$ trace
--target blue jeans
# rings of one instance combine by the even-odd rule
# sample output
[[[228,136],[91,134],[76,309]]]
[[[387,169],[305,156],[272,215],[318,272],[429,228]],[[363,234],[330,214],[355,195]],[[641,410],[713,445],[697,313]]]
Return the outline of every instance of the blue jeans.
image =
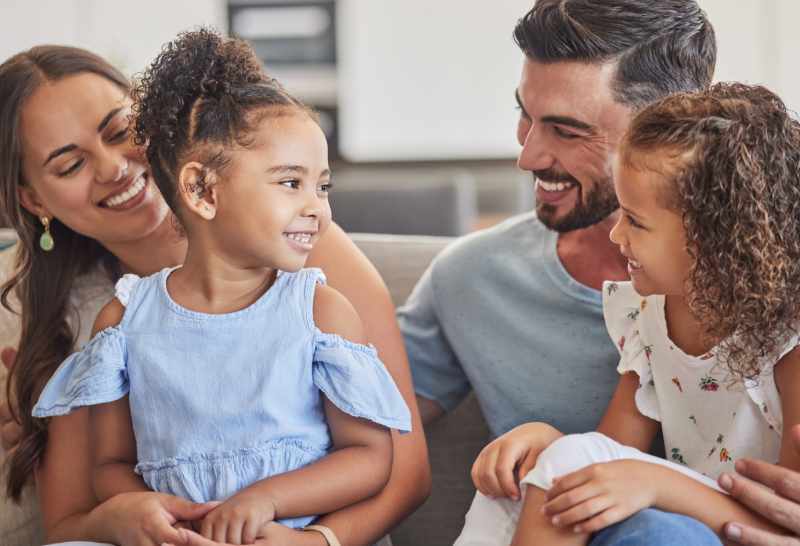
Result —
[[[699,521],[682,515],[664,512],[656,509],[646,509],[619,523],[602,530],[594,535],[590,542],[591,546],[721,546],[721,541],[711,529]]]

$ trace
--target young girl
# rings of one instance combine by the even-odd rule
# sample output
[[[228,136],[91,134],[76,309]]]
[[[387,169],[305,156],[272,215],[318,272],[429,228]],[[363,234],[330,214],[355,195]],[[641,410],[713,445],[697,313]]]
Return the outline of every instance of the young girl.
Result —
[[[144,278],[126,274],[116,286],[116,297],[99,313],[91,342],[63,363],[44,389],[34,410],[35,417],[63,415],[80,406],[91,406],[96,496],[102,501],[122,492],[153,489],[201,502],[223,501],[196,526],[207,539],[236,544],[253,543],[275,521],[298,529],[307,525],[317,516],[375,495],[387,481],[392,460],[389,428],[410,431],[410,412],[373,348],[361,344],[365,335],[355,310],[337,291],[325,286],[321,270],[302,269],[308,254],[330,223],[327,195],[330,185],[326,141],[311,112],[263,73],[254,52],[243,41],[225,40],[204,29],[182,35],[163,50],[135,89],[136,136],[145,146],[156,183],[182,225],[189,242],[185,264]],[[97,196],[100,206],[134,206],[145,174],[122,173],[134,180],[128,189]],[[337,542],[329,528],[311,525],[332,544]]]
[[[495,463],[500,450],[525,442],[536,467],[523,478],[525,501],[492,500],[478,492],[457,545],[587,544],[591,534],[650,506],[699,519],[719,534],[727,521],[735,520],[773,530],[770,524],[718,490],[714,480],[740,457],[758,458],[800,470],[800,457],[792,450],[787,431],[800,421],[800,352],[797,348],[800,301],[800,129],[778,97],[763,88],[736,84],[717,84],[708,91],[672,96],[639,112],[623,140],[613,175],[622,214],[610,235],[628,261],[631,282],[604,284],[605,323],[620,352],[620,383],[597,432],[563,437],[543,424],[524,425],[484,449],[475,466],[497,467],[489,476],[512,474],[518,461]],[[661,423],[669,462],[646,454]],[[477,478],[476,487],[487,494],[497,494],[497,488]]]

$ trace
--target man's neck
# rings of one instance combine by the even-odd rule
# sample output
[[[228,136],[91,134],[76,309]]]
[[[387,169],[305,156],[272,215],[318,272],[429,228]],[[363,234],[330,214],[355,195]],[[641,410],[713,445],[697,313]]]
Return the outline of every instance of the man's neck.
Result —
[[[577,282],[594,289],[600,290],[604,281],[611,280],[620,281],[629,279],[627,267],[627,261],[621,254],[617,245],[611,242],[609,235],[619,215],[615,213],[601,222],[587,228],[560,234],[558,239],[557,248],[558,257],[566,270]]]

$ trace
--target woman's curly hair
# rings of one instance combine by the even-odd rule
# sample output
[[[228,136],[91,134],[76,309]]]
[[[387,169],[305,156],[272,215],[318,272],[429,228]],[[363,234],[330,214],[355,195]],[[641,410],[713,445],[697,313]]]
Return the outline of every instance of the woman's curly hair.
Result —
[[[693,259],[687,282],[687,302],[693,314],[704,326],[711,341],[720,344],[718,355],[721,364],[729,370],[734,381],[759,377],[766,358],[774,359],[797,330],[800,313],[800,127],[779,97],[764,87],[733,83],[720,83],[698,92],[677,94],[645,108],[635,118],[622,142],[622,160],[633,167],[649,157],[668,157],[667,163],[679,167],[665,169],[669,174],[661,192],[665,205],[682,215],[688,251]]]
[[[249,136],[263,118],[265,111],[279,115],[297,109],[316,119],[312,111],[285,91],[277,81],[267,75],[252,47],[242,40],[223,37],[207,27],[179,34],[177,38],[165,45],[158,56],[139,78],[132,91],[134,118],[134,140],[139,145],[143,145],[156,183],[170,208],[176,213],[177,177],[180,163],[189,157],[202,162],[211,170],[223,170],[229,160],[227,151],[236,146],[249,146],[252,142]]]

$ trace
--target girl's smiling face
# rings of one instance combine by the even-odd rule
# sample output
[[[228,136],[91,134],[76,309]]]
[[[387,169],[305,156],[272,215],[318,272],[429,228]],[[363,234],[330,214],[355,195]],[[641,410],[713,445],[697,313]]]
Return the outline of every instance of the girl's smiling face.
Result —
[[[664,165],[666,170],[672,171],[676,160],[655,154],[642,161],[636,160],[637,166],[629,165],[619,153],[614,162],[614,184],[621,211],[620,218],[610,234],[611,241],[620,246],[620,251],[628,260],[628,268],[634,288],[642,297],[656,294],[686,296],[686,285],[692,261],[687,249],[685,232],[681,214],[667,207],[665,194],[669,191],[670,175],[647,169],[644,165]]]

